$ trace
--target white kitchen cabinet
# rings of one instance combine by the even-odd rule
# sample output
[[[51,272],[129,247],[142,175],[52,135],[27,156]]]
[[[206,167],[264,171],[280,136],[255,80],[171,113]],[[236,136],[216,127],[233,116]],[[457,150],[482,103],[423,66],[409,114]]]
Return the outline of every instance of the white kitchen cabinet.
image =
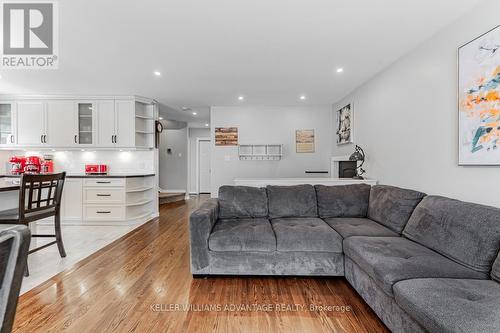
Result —
[[[83,180],[76,178],[66,178],[64,186],[62,199],[61,204],[61,213],[63,221],[81,221],[83,216]]]
[[[116,100],[115,104],[116,118],[116,132],[115,143],[117,147],[135,147],[135,133],[136,129],[135,124],[135,100]]]
[[[0,102],[0,147],[7,147],[16,145],[17,141],[16,131],[15,126],[16,108],[16,104],[13,102]]]
[[[115,104],[114,100],[108,100],[104,101],[98,101],[97,104],[98,131],[98,146],[103,147],[114,147],[115,137],[116,133],[115,126],[116,128],[115,115]]]
[[[46,113],[47,135],[45,139],[45,143],[53,147],[65,147],[77,145],[78,139],[78,129],[77,127],[78,123],[77,114],[74,101],[47,101]]]
[[[96,136],[97,138],[96,129],[96,102],[92,101],[77,101],[75,106],[76,110],[77,122],[77,130],[78,132],[75,138],[75,143],[80,146],[93,146],[96,142]]]
[[[0,103],[0,147],[5,148],[8,144],[24,148],[75,148],[92,147],[118,149],[129,148],[146,149],[154,148],[154,141],[155,135],[154,122],[158,115],[157,105],[154,101],[134,96],[124,97],[79,97],[45,97],[37,98],[14,99],[12,103],[4,102]]]
[[[41,101],[24,101],[16,103],[17,124],[16,128],[17,132],[18,145],[23,146],[42,146],[46,145],[46,103]]]
[[[118,100],[114,101],[106,101],[98,102],[99,134],[99,146],[105,147],[128,148],[135,147],[135,105],[133,100]]]

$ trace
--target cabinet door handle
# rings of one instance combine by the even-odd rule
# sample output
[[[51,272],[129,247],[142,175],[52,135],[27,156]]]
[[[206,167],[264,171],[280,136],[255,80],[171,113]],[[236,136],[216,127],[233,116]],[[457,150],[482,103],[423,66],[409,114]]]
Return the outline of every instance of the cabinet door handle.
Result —
[[[44,137],[44,143],[47,143],[47,135],[42,136]]]
[[[78,142],[78,135],[75,135],[74,138],[74,143],[77,144]]]
[[[95,213],[100,214],[109,214],[112,212],[110,211],[98,211]]]
[[[45,136],[41,135],[41,143],[44,143],[43,138]]]
[[[114,141],[114,135],[112,135],[111,139],[112,143],[116,143]]]
[[[14,142],[14,135],[11,135],[10,140],[13,145]]]
[[[98,181],[95,183],[100,184],[111,184],[111,181]]]
[[[111,194],[96,194],[97,197],[111,197]]]

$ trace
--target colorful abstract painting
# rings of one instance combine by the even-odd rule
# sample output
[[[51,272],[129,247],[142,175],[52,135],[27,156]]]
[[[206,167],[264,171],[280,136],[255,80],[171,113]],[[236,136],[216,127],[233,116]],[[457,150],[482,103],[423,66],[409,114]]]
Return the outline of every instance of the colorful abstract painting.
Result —
[[[459,48],[459,165],[500,165],[500,30],[500,26]]]

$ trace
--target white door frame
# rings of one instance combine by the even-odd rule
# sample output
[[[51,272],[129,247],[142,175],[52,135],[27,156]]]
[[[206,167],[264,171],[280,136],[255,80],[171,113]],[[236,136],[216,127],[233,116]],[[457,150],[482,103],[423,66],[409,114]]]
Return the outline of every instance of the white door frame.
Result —
[[[199,157],[199,149],[200,141],[206,141],[211,142],[211,138],[209,137],[199,137],[197,138],[196,139],[196,192],[199,196],[200,192],[200,185],[199,180],[200,182],[199,175],[200,170],[199,165],[200,164]]]

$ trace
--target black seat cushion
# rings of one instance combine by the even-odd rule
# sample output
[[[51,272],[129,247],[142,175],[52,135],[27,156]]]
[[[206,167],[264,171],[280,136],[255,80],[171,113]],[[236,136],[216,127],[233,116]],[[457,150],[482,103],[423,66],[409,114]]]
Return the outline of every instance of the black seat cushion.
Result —
[[[423,246],[402,237],[367,237],[355,236],[344,239],[344,253],[351,259],[374,280],[374,282],[390,296],[392,296],[392,286],[397,282],[402,280],[418,278],[458,278],[487,279],[489,275],[472,270],[453,261]]]
[[[270,220],[276,236],[277,246],[277,251],[286,252],[302,251],[311,252],[323,252],[342,253],[342,237],[322,220],[318,218],[283,218]]]
[[[241,186],[221,186],[219,189],[219,194],[218,198],[219,202],[219,217],[224,219],[229,218],[252,218],[267,217],[268,213],[268,200],[266,190],[265,188],[261,188]]]
[[[334,186],[315,185],[317,195],[318,207],[318,213],[321,218],[342,217],[366,217],[367,213],[371,186],[364,184],[352,184],[354,185]]]
[[[355,236],[387,237],[399,237],[399,235],[393,231],[374,221],[367,218],[327,218],[323,220],[328,224],[344,238]]]
[[[267,186],[267,192],[269,203],[269,218],[295,217],[318,217],[316,191],[312,185],[297,185],[295,186]]]
[[[402,308],[429,332],[434,333],[469,332],[480,333],[500,332],[500,284],[490,280],[446,279],[414,279],[399,282],[394,285],[394,293],[396,301]]]
[[[209,249],[212,251],[226,252],[239,251],[248,251],[271,252],[276,250],[276,239],[270,223],[267,219],[257,218],[253,219],[222,219],[217,221],[209,237]]]
[[[382,224],[395,232],[400,234],[408,221],[415,208],[425,196],[425,194],[417,191],[390,186],[382,185],[376,185],[371,188],[368,211],[368,218]]]
[[[407,225],[403,233],[406,237],[472,269],[482,272],[489,273],[500,248],[500,209],[483,205],[475,204],[438,196],[428,196],[419,204]]]

